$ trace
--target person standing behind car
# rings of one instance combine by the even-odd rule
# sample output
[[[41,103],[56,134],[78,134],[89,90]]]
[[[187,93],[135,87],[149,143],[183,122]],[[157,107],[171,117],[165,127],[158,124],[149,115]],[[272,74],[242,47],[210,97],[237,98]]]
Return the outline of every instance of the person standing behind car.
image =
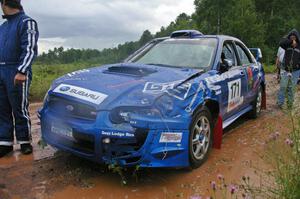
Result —
[[[37,54],[38,29],[36,21],[31,18],[24,13],[23,8],[21,4],[21,0],[0,0],[2,10],[4,14],[3,17],[6,21],[0,26],[0,158],[13,151],[14,137],[14,130],[16,136],[17,142],[21,147],[21,152],[24,154],[32,154],[31,137],[31,123],[28,108],[28,100],[29,88],[32,76],[31,67],[33,61]]]
[[[300,38],[299,33],[297,30],[293,29],[288,35],[288,37],[283,39],[280,43],[280,47],[282,47],[285,51],[283,66],[284,69],[281,71],[281,75],[280,88],[278,95],[278,99],[277,104],[281,109],[284,103],[286,92],[287,94],[287,105],[290,110],[293,106],[294,99],[294,95],[296,88],[297,83],[300,73],[300,44],[299,46]]]
[[[285,51],[283,48],[279,47],[278,50],[276,59],[277,75],[277,79],[279,83],[280,81],[280,72],[282,68],[283,70],[283,66]]]

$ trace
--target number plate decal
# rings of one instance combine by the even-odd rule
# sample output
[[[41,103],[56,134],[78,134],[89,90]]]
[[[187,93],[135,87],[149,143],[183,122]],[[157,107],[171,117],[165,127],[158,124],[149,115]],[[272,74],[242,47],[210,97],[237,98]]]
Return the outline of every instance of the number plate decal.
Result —
[[[241,83],[241,79],[237,79],[239,80],[235,80],[228,83],[228,92],[229,90],[228,98],[228,107],[227,112],[229,112],[240,106],[243,102],[244,98],[241,95],[242,87],[241,89],[242,84]]]
[[[51,127],[51,132],[56,134],[70,138],[73,138],[73,133],[72,128],[68,127],[64,125],[58,125],[53,123]]]

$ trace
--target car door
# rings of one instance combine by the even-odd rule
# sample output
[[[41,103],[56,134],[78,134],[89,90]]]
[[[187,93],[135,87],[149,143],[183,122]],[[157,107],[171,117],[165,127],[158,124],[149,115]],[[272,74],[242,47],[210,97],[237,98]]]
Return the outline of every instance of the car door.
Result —
[[[239,65],[242,69],[244,71],[245,77],[244,75],[245,86],[242,88],[244,93],[244,102],[242,106],[242,108],[249,106],[250,103],[255,99],[257,92],[257,91],[259,84],[259,66],[258,64],[251,55],[248,49],[243,44],[239,42],[235,42],[235,46],[237,54]]]
[[[224,120],[228,118],[233,115],[243,102],[243,98],[242,87],[244,83],[243,77],[244,73],[238,65],[238,61],[236,52],[233,41],[225,41],[223,45],[222,52],[220,60],[219,69],[219,76],[218,80],[220,80],[214,84],[220,86],[222,91],[220,95],[221,95],[220,106],[221,104],[221,114]],[[224,71],[221,67],[222,62],[226,62],[224,61],[228,62],[228,61],[232,63],[232,66],[228,68]]]
[[[247,93],[245,89],[247,88],[246,72],[240,61],[238,57],[238,54],[234,42],[229,43],[232,53],[231,57],[232,56],[235,60],[235,65],[234,65],[227,71],[222,74],[224,80],[222,101],[224,110],[223,111],[223,117],[225,120],[238,113],[243,106],[245,98],[245,96]],[[227,58],[228,54],[227,56],[225,52],[225,57]]]

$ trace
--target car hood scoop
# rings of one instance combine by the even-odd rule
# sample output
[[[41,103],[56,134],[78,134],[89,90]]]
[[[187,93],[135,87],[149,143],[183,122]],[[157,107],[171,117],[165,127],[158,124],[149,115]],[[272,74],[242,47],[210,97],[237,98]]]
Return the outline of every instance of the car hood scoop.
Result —
[[[147,76],[151,74],[156,73],[157,71],[156,69],[141,67],[135,66],[121,65],[119,66],[112,66],[108,68],[108,69],[103,72],[106,73],[115,73],[121,75],[127,75],[141,77]]]
[[[119,63],[121,64],[108,65],[72,72],[54,81],[53,88],[48,94],[92,105],[98,110],[109,110],[115,107],[124,106],[143,106],[152,104],[157,97],[168,91],[173,96],[178,96],[178,98],[184,98],[185,92],[176,93],[177,89],[174,87],[180,87],[181,91],[189,90],[190,86],[188,84],[192,79],[200,76],[203,72],[202,70],[190,68],[178,68],[164,67],[152,65],[145,65],[130,63]],[[173,91],[169,90],[173,88]]]

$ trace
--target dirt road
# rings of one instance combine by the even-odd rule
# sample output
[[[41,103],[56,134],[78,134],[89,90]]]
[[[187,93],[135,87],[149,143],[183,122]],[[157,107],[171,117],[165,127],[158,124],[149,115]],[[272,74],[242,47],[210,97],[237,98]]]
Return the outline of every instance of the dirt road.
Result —
[[[273,75],[267,75],[268,85],[267,91],[268,103],[267,109],[262,114],[259,119],[253,120],[242,118],[229,129],[226,129],[221,150],[213,150],[207,162],[201,167],[193,171],[170,169],[151,169],[143,170],[138,173],[138,182],[135,177],[130,178],[126,186],[121,185],[121,181],[120,176],[109,171],[104,167],[73,156],[62,152],[57,152],[49,146],[42,150],[37,143],[40,138],[40,133],[36,111],[41,104],[32,104],[30,108],[33,122],[34,154],[29,156],[24,156],[20,154],[17,144],[15,147],[15,152],[4,158],[0,159],[0,199],[16,198],[29,199],[35,198],[39,199],[50,198],[61,199],[65,198],[82,199],[108,199],[113,198],[128,199],[141,198],[145,199],[166,198],[188,198],[195,195],[209,196],[210,181],[216,180],[218,174],[224,175],[227,183],[238,183],[243,175],[251,176],[253,182],[259,181],[255,174],[256,172],[254,168],[266,168],[267,166],[259,157],[264,151],[264,143],[271,133],[277,131],[281,133],[287,132],[289,128],[287,116],[280,110],[276,108],[274,100],[278,85]],[[278,118],[281,118],[280,122],[278,122]]]

